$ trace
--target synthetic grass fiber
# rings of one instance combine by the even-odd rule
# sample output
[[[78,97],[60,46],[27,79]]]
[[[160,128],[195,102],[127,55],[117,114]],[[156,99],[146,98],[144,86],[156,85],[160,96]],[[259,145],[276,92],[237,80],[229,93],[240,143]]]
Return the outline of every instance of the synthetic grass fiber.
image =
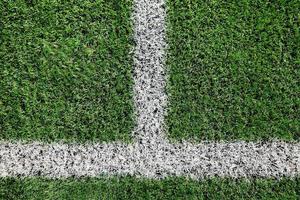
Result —
[[[169,107],[167,120],[168,132],[170,137],[177,140],[188,139],[195,141],[206,140],[242,140],[251,141],[272,139],[293,140],[300,140],[300,100],[299,96],[300,88],[299,80],[300,74],[300,42],[299,25],[300,1],[294,0],[259,1],[239,0],[224,1],[192,0],[167,0],[168,24],[167,28],[168,52],[167,64],[169,75],[167,88],[169,99]]]
[[[54,180],[38,178],[27,178],[23,179],[7,178],[0,179],[0,199],[36,199],[34,200],[43,199],[106,199],[279,199],[295,199],[299,198],[300,192],[300,184],[299,179],[292,180],[286,179],[279,180],[267,179],[248,180],[244,179],[240,180],[226,179],[215,179],[200,181],[193,181],[188,179],[178,178],[172,178],[161,180],[139,179],[128,177],[122,178],[94,178],[72,179]]]
[[[135,59],[134,80],[135,104],[139,113],[136,130],[136,143],[127,146],[121,143],[105,144],[80,144],[42,144],[34,143],[24,144],[2,143],[0,154],[0,199],[295,199],[299,198],[299,179],[258,179],[259,175],[270,177],[294,176],[298,174],[298,144],[254,143],[231,143],[192,144],[188,143],[172,144],[165,140],[161,126],[164,122],[165,85],[164,58],[164,0],[153,1],[142,0],[135,2]],[[130,49],[129,8],[129,2],[124,1],[128,7],[118,1],[91,1],[49,2],[45,1],[40,2],[32,1],[16,1],[17,4],[5,1],[0,3],[2,10],[11,10],[10,14],[6,11],[1,14],[6,21],[2,20],[0,25],[6,28],[1,33],[5,45],[1,53],[5,66],[0,78],[5,92],[1,100],[1,134],[6,135],[1,139],[10,139],[75,140],[79,141],[103,139],[102,133],[108,134],[104,139],[116,139],[117,136],[111,136],[109,131],[115,131],[122,134],[121,128],[125,128],[130,134],[131,118],[131,80],[130,59],[127,54]],[[157,178],[172,174],[181,175],[188,174],[200,177],[205,173],[216,176],[225,175],[239,177],[248,175],[257,179],[222,179],[218,178],[196,181],[190,179],[166,177],[166,179],[141,179],[134,177],[113,177],[89,178],[84,176],[106,173],[111,175],[124,173]],[[34,15],[36,9],[41,7],[55,16],[55,24],[51,23],[51,17],[44,17],[40,21],[41,13]],[[98,114],[108,113],[107,118],[98,117],[90,121],[81,119],[85,116],[89,119],[95,108]],[[52,177],[59,175],[69,175],[74,178],[50,179],[42,178],[43,174]],[[69,51],[69,38],[64,38],[65,34],[72,38],[71,44],[78,44],[75,49]],[[33,70],[37,67],[35,59],[47,67],[43,70]],[[21,15],[18,26],[7,27],[6,24],[16,24],[14,17]],[[36,27],[43,29],[40,36],[29,36],[36,31]],[[89,128],[100,128],[107,127],[100,135]],[[54,122],[45,119],[50,111],[55,117]],[[84,43],[91,35],[98,38],[93,42]],[[72,28],[65,32],[65,19]],[[126,106],[121,115],[118,105]],[[79,33],[79,43],[73,43],[73,37],[77,38]],[[20,66],[23,62],[27,63],[24,72]],[[51,25],[47,35],[43,35],[44,30]],[[68,115],[59,115],[66,114],[65,108],[72,108]],[[41,105],[50,105],[49,109],[41,109]],[[52,26],[58,27],[59,32],[53,31]],[[40,95],[40,91],[46,91],[48,95]],[[72,64],[68,64],[69,54],[72,59]],[[88,76],[102,74],[94,79]],[[119,75],[126,84],[119,82]],[[44,23],[42,26],[27,25]],[[87,130],[81,131],[82,123]],[[16,59],[19,64],[10,63]],[[15,27],[19,32],[15,37]],[[95,87],[94,93],[88,90]],[[45,113],[37,112],[36,107]],[[71,20],[75,14],[77,20]],[[105,105],[102,99],[108,100]],[[126,139],[129,134],[121,137]],[[203,2],[198,2],[201,8]],[[105,126],[111,123],[115,126]],[[50,65],[50,61],[57,64]],[[77,85],[77,81],[84,83]],[[190,6],[192,1],[185,5]],[[28,9],[24,14],[23,9]]]
[[[130,19],[132,2],[128,0],[97,0],[93,1],[73,0],[69,1],[51,0],[26,0],[9,1],[5,0],[0,2],[0,95],[0,138],[7,140],[21,139],[26,140],[61,141],[107,141],[118,140],[129,141],[134,123],[133,117],[132,78],[132,61],[130,53],[132,49],[132,24]]]

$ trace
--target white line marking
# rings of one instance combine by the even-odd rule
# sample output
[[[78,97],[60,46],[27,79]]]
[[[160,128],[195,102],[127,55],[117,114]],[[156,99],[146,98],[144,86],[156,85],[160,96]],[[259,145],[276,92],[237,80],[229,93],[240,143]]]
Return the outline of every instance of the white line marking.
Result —
[[[135,99],[135,105],[137,112],[137,120],[136,137],[139,142],[145,141],[147,143],[155,143],[164,140],[163,130],[164,114],[167,98],[165,91],[166,81],[165,81],[164,58],[165,57],[164,50],[166,45],[165,42],[165,16],[164,1],[160,0],[134,0],[134,15],[133,19],[134,23],[134,32],[136,45],[135,50],[134,62],[135,66],[134,73],[134,79],[135,83],[134,87]]]
[[[214,176],[227,177],[278,177],[285,176],[294,177],[299,175],[300,167],[300,144],[288,144],[283,142],[263,143],[248,143],[244,142],[228,143],[203,143],[196,145],[186,143],[182,144],[172,144],[156,146],[157,149],[147,148],[143,145],[137,144],[127,146],[120,144],[87,144],[83,145],[73,144],[42,144],[38,143],[26,144],[15,143],[15,144],[2,142],[0,145],[0,172],[1,176],[35,176],[39,175],[53,178],[57,177],[84,176],[97,176],[101,174],[112,175],[125,175],[127,174],[151,178],[160,178],[170,176],[186,176],[197,179]]]
[[[276,177],[287,176],[292,177],[300,175],[300,143],[288,143],[276,141],[266,143],[240,142],[224,143],[226,142],[214,143],[214,142],[195,144],[188,143],[174,144],[169,143],[164,134],[163,124],[167,99],[165,92],[164,47],[165,49],[165,17],[164,0],[135,0],[134,12],[135,36],[136,45],[134,61],[135,65],[134,81],[135,103],[138,124],[134,132],[136,143],[129,145],[119,143],[103,144],[50,144],[34,143],[28,144],[22,143],[0,142],[0,176],[44,176],[53,178],[57,177],[84,176],[97,176],[102,174],[111,175],[133,175],[152,178],[160,178],[170,176],[187,176],[197,179],[214,176],[227,177]]]

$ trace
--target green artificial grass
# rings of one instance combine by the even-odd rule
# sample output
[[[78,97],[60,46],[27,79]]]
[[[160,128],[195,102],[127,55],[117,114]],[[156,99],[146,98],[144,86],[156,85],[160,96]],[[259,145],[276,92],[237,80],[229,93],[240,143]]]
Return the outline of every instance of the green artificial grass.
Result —
[[[75,179],[53,180],[37,178],[15,179],[17,178],[0,178],[0,199],[11,200],[9,199],[27,200],[31,199],[34,200],[59,199],[63,200],[68,199],[84,200],[112,199],[126,199],[130,200],[135,199],[217,199],[262,199],[295,200],[300,198],[300,179],[291,180],[287,179],[277,180],[268,179],[266,180],[262,179],[250,180],[214,179],[202,181],[197,181],[180,178],[171,178],[163,180],[136,179],[131,177],[123,178],[93,178]]]
[[[242,140],[251,141],[277,139],[286,140],[299,140],[300,136],[300,78],[300,36],[299,32],[300,22],[300,0],[277,0],[273,1],[243,0],[219,1],[201,0],[169,0],[167,4],[168,22],[167,34],[169,47],[168,52],[167,65],[169,73],[168,88],[170,107],[168,111],[167,124],[170,138],[178,140],[182,139],[205,140]]]
[[[129,54],[132,48],[131,4],[131,0],[72,0],[68,1],[56,0],[19,0],[15,1],[1,0],[0,6],[0,139],[10,139],[53,141],[107,141],[118,140],[129,141],[133,125],[132,74],[132,60]]]

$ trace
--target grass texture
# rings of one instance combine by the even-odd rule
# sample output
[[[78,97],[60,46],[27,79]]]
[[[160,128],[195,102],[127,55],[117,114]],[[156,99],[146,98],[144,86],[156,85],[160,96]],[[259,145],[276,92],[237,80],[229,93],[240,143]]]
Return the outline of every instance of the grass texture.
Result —
[[[201,181],[196,181],[180,178],[171,178],[163,180],[137,179],[129,177],[123,178],[93,178],[75,179],[53,180],[37,178],[15,179],[17,178],[4,178],[0,179],[0,198],[5,200],[16,199],[20,200],[24,199],[28,200],[64,199],[90,200],[103,199],[126,199],[130,200],[135,199],[232,199],[270,199],[274,200],[278,199],[298,199],[300,196],[300,184],[299,179],[291,180],[285,179],[279,180],[265,179],[249,180],[216,179]]]
[[[241,0],[221,1],[201,0],[169,0],[167,4],[168,22],[167,32],[169,45],[167,63],[169,74],[168,88],[167,89],[170,101],[170,107],[168,111],[167,123],[170,137],[174,139],[213,140],[242,140],[251,141],[275,139],[289,140],[300,140],[300,100],[299,96],[300,90],[300,36],[299,32],[300,22],[299,18],[300,8],[300,1],[292,0],[259,1]]]
[[[0,139],[40,140],[45,141],[95,141],[129,140],[133,126],[132,73],[132,61],[130,53],[132,44],[131,0],[91,0],[87,1],[79,0],[64,1],[60,0],[19,0],[15,1],[3,0],[0,4],[0,121]]]

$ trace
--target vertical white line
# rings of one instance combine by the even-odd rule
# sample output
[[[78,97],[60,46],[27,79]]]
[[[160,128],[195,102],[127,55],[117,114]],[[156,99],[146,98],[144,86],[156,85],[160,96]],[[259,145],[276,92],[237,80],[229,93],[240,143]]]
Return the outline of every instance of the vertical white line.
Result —
[[[166,46],[165,39],[165,5],[164,0],[134,0],[134,11],[133,15],[134,27],[134,38],[136,43],[134,61],[134,82],[135,106],[137,114],[137,126],[135,130],[135,137],[137,142],[142,143],[151,143],[151,144],[164,141],[165,138],[163,132],[164,113],[167,100],[165,89],[166,83],[165,78],[164,61],[165,55],[164,50]]]

